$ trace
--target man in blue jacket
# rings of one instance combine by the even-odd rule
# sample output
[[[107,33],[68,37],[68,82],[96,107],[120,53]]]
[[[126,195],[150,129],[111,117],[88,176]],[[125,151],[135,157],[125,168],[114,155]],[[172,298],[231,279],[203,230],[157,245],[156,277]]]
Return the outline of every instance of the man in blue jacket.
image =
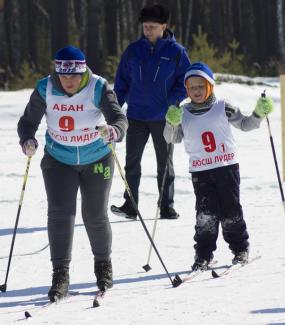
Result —
[[[174,185],[173,152],[173,144],[168,146],[163,136],[163,132],[165,124],[165,115],[170,105],[176,105],[186,97],[186,92],[183,79],[186,71],[190,66],[190,61],[184,48],[176,42],[172,32],[167,27],[169,13],[168,9],[160,5],[146,6],[140,12],[139,20],[143,28],[143,36],[138,40],[130,44],[122,55],[116,76],[114,89],[118,97],[118,101],[121,106],[126,102],[128,104],[127,115],[129,125],[126,138],[126,163],[125,168],[126,178],[136,203],[138,203],[138,192],[141,175],[141,161],[144,149],[150,135],[152,136],[157,162],[157,174],[158,188],[161,188],[164,171],[168,162],[168,168],[161,202],[160,217],[164,219],[177,219],[180,215],[173,209]],[[137,216],[127,192],[124,193],[125,202],[121,207],[111,206],[111,210],[116,214],[135,220]]]

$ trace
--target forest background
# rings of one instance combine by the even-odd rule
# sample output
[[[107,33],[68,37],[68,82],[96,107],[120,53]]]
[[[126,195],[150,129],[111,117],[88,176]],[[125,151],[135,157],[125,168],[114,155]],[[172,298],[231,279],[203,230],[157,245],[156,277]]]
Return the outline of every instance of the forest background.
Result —
[[[192,62],[200,60],[209,64],[215,72],[252,76],[277,76],[285,72],[284,0],[165,0],[161,1],[141,0],[0,0],[0,89],[8,90],[33,87],[36,80],[49,73],[52,68],[52,60],[56,51],[61,47],[72,44],[79,47],[85,52],[88,65],[95,73],[103,76],[112,82],[122,52],[130,42],[139,38],[142,33],[138,18],[139,11],[145,4],[161,3],[168,6],[171,12],[169,27],[174,33],[177,40],[187,49]]]

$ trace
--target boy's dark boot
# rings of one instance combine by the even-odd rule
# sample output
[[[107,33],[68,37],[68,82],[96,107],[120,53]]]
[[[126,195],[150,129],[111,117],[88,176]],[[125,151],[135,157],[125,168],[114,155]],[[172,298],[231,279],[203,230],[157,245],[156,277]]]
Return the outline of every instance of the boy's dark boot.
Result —
[[[232,261],[232,264],[246,264],[248,261],[249,254],[249,250],[247,248],[246,250],[234,253],[235,256],[234,257]]]
[[[69,270],[66,268],[58,268],[53,270],[52,281],[52,286],[48,292],[48,296],[51,302],[55,302],[55,301],[63,298],[67,295],[68,291],[69,283]]]
[[[100,261],[96,262],[95,263],[95,274],[97,281],[97,286],[99,289],[100,290],[105,291],[113,286],[113,276],[112,265],[111,261]]]
[[[214,256],[212,253],[209,258],[203,258],[197,255],[195,255],[194,265],[193,263],[192,268],[192,270],[195,271],[199,270],[204,271],[208,269],[209,267],[209,266],[213,260]]]

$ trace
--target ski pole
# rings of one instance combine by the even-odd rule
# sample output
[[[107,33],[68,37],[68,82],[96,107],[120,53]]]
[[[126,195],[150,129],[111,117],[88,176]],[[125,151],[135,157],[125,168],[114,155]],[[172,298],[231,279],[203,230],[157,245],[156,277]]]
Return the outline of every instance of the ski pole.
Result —
[[[170,280],[173,287],[175,287],[179,286],[182,282],[182,281],[178,274],[175,274],[175,276],[174,281],[171,277],[159,253],[155,244],[151,237],[149,232],[141,215],[137,205],[134,199],[127,181],[125,177],[122,169],[118,159],[113,145],[110,142],[109,147],[112,152],[113,157],[118,168],[121,177],[125,185],[126,190],[129,196],[132,203],[133,207],[137,214],[139,218],[147,236],[161,263],[166,273]]]
[[[26,168],[24,176],[24,179],[21,192],[16,219],[13,233],[12,242],[11,244],[9,256],[8,263],[5,280],[4,285],[3,283],[0,287],[1,292],[6,292],[7,286],[8,277],[11,263],[13,250],[15,241],[16,233],[18,225],[19,218],[22,205],[24,196],[25,189],[28,177],[29,167],[30,167],[31,157],[28,157]]]
[[[272,150],[274,161],[277,176],[280,192],[284,210],[285,213],[285,202],[283,189],[281,179],[278,165],[275,148],[271,130],[269,119],[267,115],[266,114],[266,118],[268,129],[270,140]],[[266,97],[265,89],[264,91],[261,95],[262,99]]]
[[[159,212],[160,214],[161,205],[163,194],[166,178],[169,165],[169,160],[172,147],[170,142],[168,145],[168,147],[167,158],[165,167],[162,181],[159,196],[159,200],[158,200],[156,212],[155,219],[153,227],[152,236],[152,240],[154,240],[156,229],[158,220]],[[151,271],[151,268],[149,264],[151,256],[152,250],[152,244],[150,244],[148,256],[146,265],[143,266],[143,268],[147,273],[150,269]],[[173,137],[173,132],[172,134],[172,139]]]

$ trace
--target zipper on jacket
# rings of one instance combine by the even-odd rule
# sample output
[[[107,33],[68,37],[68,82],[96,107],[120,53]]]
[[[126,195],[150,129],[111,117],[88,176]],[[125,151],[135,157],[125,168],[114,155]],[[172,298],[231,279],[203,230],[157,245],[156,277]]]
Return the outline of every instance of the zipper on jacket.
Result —
[[[140,81],[142,81],[142,68],[140,63],[139,67]]]
[[[79,152],[79,148],[77,145],[76,149],[77,147],[77,163],[79,166],[80,162],[80,157]]]
[[[154,83],[156,79],[160,68],[160,64],[157,68],[154,79],[153,80]]]

